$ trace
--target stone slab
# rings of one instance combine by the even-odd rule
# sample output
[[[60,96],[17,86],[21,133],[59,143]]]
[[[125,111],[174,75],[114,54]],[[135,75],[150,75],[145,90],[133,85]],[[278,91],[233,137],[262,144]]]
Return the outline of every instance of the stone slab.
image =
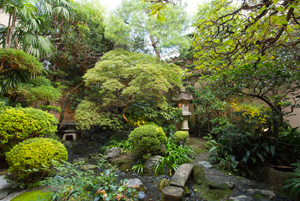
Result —
[[[186,182],[190,176],[193,170],[194,166],[193,164],[186,163],[179,166],[171,180],[170,185],[173,186],[178,186],[183,188],[184,187]]]
[[[180,187],[173,186],[169,186],[163,189],[162,197],[162,201],[181,201],[183,200],[183,196],[184,190]]]

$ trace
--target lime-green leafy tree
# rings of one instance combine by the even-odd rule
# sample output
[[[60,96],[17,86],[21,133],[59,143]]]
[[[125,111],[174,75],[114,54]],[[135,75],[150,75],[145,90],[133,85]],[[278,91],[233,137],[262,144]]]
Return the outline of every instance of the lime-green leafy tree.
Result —
[[[179,0],[143,0],[141,1],[152,3],[148,5],[151,12],[151,15],[156,16],[158,21],[162,22],[163,21],[166,19],[165,16],[165,10],[169,8],[169,6],[175,5],[179,6],[181,3],[181,1]]]
[[[60,121],[62,121],[64,117],[64,110],[67,102],[70,101],[72,104],[72,108],[76,108],[79,102],[82,100],[85,88],[84,87],[82,77],[88,68],[92,68],[103,54],[113,49],[113,43],[109,40],[105,38],[104,33],[105,29],[104,22],[104,15],[105,11],[99,1],[77,1],[72,4],[72,8],[70,11],[70,19],[62,18],[54,18],[50,16],[47,16],[47,31],[45,34],[50,33],[56,51],[52,58],[49,60],[52,65],[48,66],[51,72],[53,81],[60,81],[63,77],[64,81],[61,85],[65,87],[64,93],[61,105],[62,113],[61,111]]]
[[[41,63],[33,56],[29,55],[24,52],[20,50],[10,49],[5,49],[1,48],[0,51],[0,95],[12,95],[16,92],[15,90],[21,83],[25,83],[29,81],[33,77],[37,74],[43,73],[44,69]]]
[[[49,106],[50,102],[52,103],[56,103],[62,95],[59,89],[53,87],[50,80],[43,76],[38,76],[34,79],[31,79],[28,83],[24,83],[19,86],[16,92],[20,94],[20,96],[24,97],[26,101],[29,105],[34,105],[36,108],[37,106],[36,104],[40,101],[45,101]]]
[[[178,6],[172,6],[164,12],[165,20],[161,22],[157,21],[157,19],[150,15],[149,4],[139,0],[125,0],[109,17],[107,20],[108,27],[106,33],[107,37],[114,41],[117,46],[125,48],[134,51],[146,53],[153,53],[160,59],[162,53],[172,51],[179,49],[183,52],[189,48],[190,43],[188,37],[184,36],[185,32],[188,28],[189,24],[188,16],[184,9]]]
[[[21,50],[11,49],[0,49],[0,95],[4,97],[8,97],[11,99],[11,103],[15,102],[22,101],[22,98],[25,98],[26,102],[30,105],[39,101],[46,101],[47,105],[48,103],[57,101],[61,95],[60,90],[52,86],[50,80],[42,76],[38,76],[45,72],[42,64],[33,56],[27,54]]]
[[[165,96],[162,95],[162,92],[167,92],[175,87],[180,87],[181,83],[179,74],[180,68],[175,65],[162,62],[156,58],[138,53],[129,52],[118,48],[117,50],[111,51],[105,54],[93,69],[89,69],[83,77],[85,81],[86,86],[90,88],[90,96],[77,107],[75,117],[81,126],[81,128],[88,128],[93,125],[100,125],[109,115],[104,113],[111,113],[115,118],[117,114],[122,114],[124,120],[128,121],[126,114],[126,110],[137,100],[145,100],[155,98],[155,108],[165,108],[167,104]],[[81,104],[87,105],[88,104],[93,107],[84,107],[81,110]],[[93,114],[97,112],[102,115],[95,118]],[[120,122],[122,117],[118,117]]]
[[[263,101],[272,111],[273,118],[270,123],[270,128],[275,137],[278,133],[278,127],[282,125],[283,121],[283,108],[290,107],[289,113],[293,112],[293,109],[298,106],[299,96],[298,90],[300,85],[299,78],[299,34],[300,26],[298,21],[299,15],[299,1],[279,1],[273,0],[264,2],[254,2],[248,3],[245,1],[238,5],[234,5],[228,1],[214,1],[206,5],[211,7],[206,14],[200,11],[196,32],[194,44],[195,52],[195,56],[198,60],[197,67],[206,71],[207,76],[202,78],[213,91],[219,91],[224,99],[233,95],[249,97]]]

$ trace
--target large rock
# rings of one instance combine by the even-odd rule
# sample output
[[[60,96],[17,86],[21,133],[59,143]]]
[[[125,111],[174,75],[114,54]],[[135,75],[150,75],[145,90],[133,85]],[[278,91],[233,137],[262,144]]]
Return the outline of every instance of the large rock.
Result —
[[[183,199],[184,190],[180,187],[173,186],[169,186],[165,188],[164,187],[162,194],[162,201],[182,201]]]
[[[126,183],[126,184],[129,188],[133,188],[137,190],[138,191],[144,191],[142,192],[147,193],[147,189],[144,185],[140,179],[136,178],[134,179],[128,179]]]
[[[255,196],[260,195],[269,199],[270,200],[275,200],[276,198],[276,194],[272,191],[268,190],[256,189],[248,189],[246,190],[247,194],[248,194],[254,197]]]
[[[144,173],[148,175],[154,175],[154,172],[155,164],[159,162],[158,161],[163,157],[159,155],[155,155],[153,156],[152,156],[145,161],[144,168]],[[168,169],[166,165],[164,165],[163,170],[163,174],[167,175],[168,173]]]
[[[12,185],[6,181],[8,180],[5,179],[5,175],[1,175],[0,178],[0,200],[3,199],[8,196],[8,194],[12,191],[11,189]]]
[[[127,154],[122,153],[117,156],[117,157],[109,159],[109,160],[112,164],[117,165],[117,166],[120,170],[124,172],[125,171],[130,171],[132,168],[136,163],[139,159],[134,153],[125,153]]]
[[[104,154],[106,157],[107,155],[107,159],[109,159],[117,157],[122,151],[122,149],[118,147],[113,147],[108,149],[107,149]]]
[[[190,176],[193,170],[194,166],[193,164],[186,163],[179,166],[171,180],[170,185],[182,187],[182,189],[185,185],[185,184]]]
[[[202,166],[196,166],[194,167],[193,176],[193,183],[203,186],[207,186],[208,184],[208,179],[207,179],[204,171]]]

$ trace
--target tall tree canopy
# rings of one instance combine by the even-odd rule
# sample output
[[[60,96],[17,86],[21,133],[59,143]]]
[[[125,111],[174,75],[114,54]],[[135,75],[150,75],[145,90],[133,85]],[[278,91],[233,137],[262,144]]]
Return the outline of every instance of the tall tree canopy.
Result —
[[[300,52],[300,40],[299,36],[300,26],[300,2],[296,0],[286,0],[280,1],[276,0],[260,1],[241,1],[240,5],[236,6],[236,2],[226,0],[224,1],[217,0],[210,3],[211,8],[209,14],[199,20],[196,24],[196,39],[193,46],[198,50],[195,56],[199,59],[198,64],[200,68],[204,68],[208,66],[214,66],[218,64],[220,69],[228,67],[232,68],[242,64],[251,64],[255,68],[257,64],[266,62],[268,63],[272,62],[287,65],[291,68],[296,68],[296,64],[299,60]]]
[[[146,53],[151,53],[155,52],[156,56],[160,59],[161,53],[180,48],[183,51],[187,50],[190,44],[188,37],[183,36],[189,25],[188,16],[182,7],[176,6],[169,7],[165,12],[165,21],[160,22],[154,17],[150,15],[149,4],[139,0],[124,0],[120,6],[113,12],[107,21],[108,26],[106,33],[107,37],[113,40],[118,46],[134,51]]]
[[[45,28],[47,22],[46,17],[55,19],[62,18],[69,18],[69,10],[71,6],[70,0],[38,0],[34,1],[26,0],[0,0],[0,5],[9,16],[8,26],[1,29],[1,35],[2,37],[0,41],[5,48],[10,48],[21,49],[39,58],[47,56],[48,58],[53,52],[53,46],[48,36],[44,34]]]
[[[200,80],[205,80],[211,89],[219,91],[226,98],[233,95],[246,96],[261,100],[271,109],[272,113],[271,126],[273,135],[278,135],[278,126],[282,125],[284,113],[283,108],[289,107],[288,113],[292,113],[294,108],[299,106],[299,91],[300,83],[298,77],[300,76],[299,65],[299,54],[300,42],[299,33],[300,29],[299,20],[299,1],[280,1],[272,0],[262,2],[244,1],[237,6],[228,1],[214,1],[202,7],[199,14],[194,44],[195,52],[195,57],[199,59],[197,63],[197,67],[206,71],[206,75]],[[206,13],[202,10],[209,11]]]
[[[83,77],[87,86],[89,87],[91,91],[88,99],[79,104],[75,117],[80,124],[82,128],[88,128],[93,125],[101,125],[112,117],[107,115],[110,113],[115,115],[122,111],[123,117],[127,122],[126,113],[126,109],[139,100],[149,100],[154,98],[156,101],[156,107],[161,108],[166,107],[166,99],[160,92],[167,92],[172,88],[181,86],[180,75],[179,77],[180,68],[173,64],[161,62],[156,58],[139,53],[135,53],[119,49],[105,54],[93,69],[89,69]],[[85,107],[85,105],[93,105],[93,107]],[[96,112],[98,116],[92,115]]]

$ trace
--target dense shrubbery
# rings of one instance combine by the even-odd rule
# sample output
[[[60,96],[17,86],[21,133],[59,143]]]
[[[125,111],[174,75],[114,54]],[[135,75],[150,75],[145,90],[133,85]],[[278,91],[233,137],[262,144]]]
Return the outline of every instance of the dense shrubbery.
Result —
[[[31,108],[23,108],[19,107],[15,108],[10,107],[6,107],[2,104],[0,108],[0,155],[2,155],[6,152],[10,150],[13,146],[26,139],[44,136],[44,135],[54,133],[56,130],[56,125],[58,121],[53,115],[43,111],[37,109]]]
[[[56,177],[49,177],[45,182],[48,186],[53,187],[58,190],[51,193],[53,200],[75,200],[88,201],[92,200],[96,201],[107,200],[137,200],[136,195],[136,190],[131,188],[127,187],[124,181],[117,181],[116,176],[116,169],[111,166],[102,158],[95,157],[96,165],[87,165],[83,163],[79,163],[71,164],[66,162],[60,166],[56,167]],[[103,168],[107,169],[100,173],[99,172],[95,175],[94,171],[98,171],[103,170]]]
[[[177,131],[174,135],[174,140],[176,143],[181,142],[185,142],[188,137],[189,137],[189,133],[184,131]]]
[[[252,172],[253,168],[257,167],[261,163],[267,163],[275,165],[283,165],[287,166],[295,162],[300,159],[300,133],[298,129],[292,129],[285,126],[280,127],[280,131],[278,136],[272,136],[270,130],[264,128],[264,122],[261,122],[263,118],[254,116],[250,117],[245,115],[244,118],[241,118],[230,123],[222,124],[216,131],[218,130],[217,140],[218,144],[210,150],[215,150],[210,157],[210,161],[219,162],[228,167],[229,163],[232,168],[236,169],[244,176],[255,176]]]
[[[166,142],[166,137],[161,127],[159,127],[156,125],[146,125],[137,128],[132,131],[129,136],[129,141],[133,141],[134,146],[138,151],[139,153],[143,155],[148,153],[153,154],[157,154],[160,150],[161,144]]]
[[[38,181],[46,177],[53,170],[54,161],[58,162],[62,160],[67,160],[68,154],[66,149],[63,144],[55,140],[47,138],[35,138],[26,140],[13,147],[10,151],[6,153],[6,159],[9,165],[9,172],[12,174],[10,178],[20,184],[26,187],[29,183],[33,183]]]

